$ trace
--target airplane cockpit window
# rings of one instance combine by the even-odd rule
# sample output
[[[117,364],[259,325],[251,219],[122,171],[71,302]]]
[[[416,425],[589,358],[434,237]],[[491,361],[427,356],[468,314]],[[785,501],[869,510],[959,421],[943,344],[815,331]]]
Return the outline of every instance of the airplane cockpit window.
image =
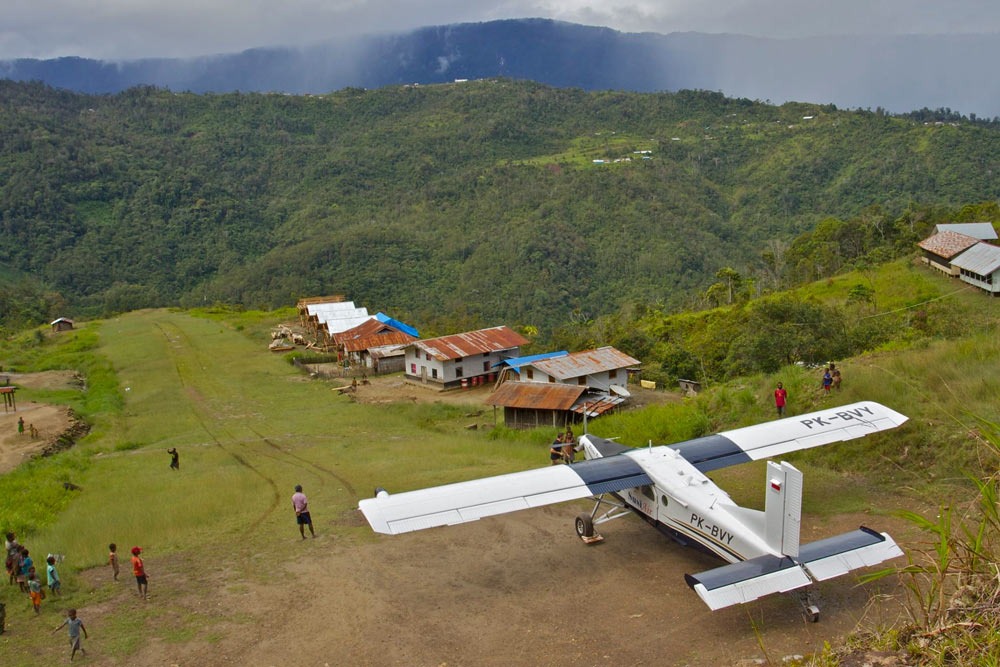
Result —
[[[644,485],[639,487],[642,494],[649,499],[655,502],[655,493],[650,485]]]

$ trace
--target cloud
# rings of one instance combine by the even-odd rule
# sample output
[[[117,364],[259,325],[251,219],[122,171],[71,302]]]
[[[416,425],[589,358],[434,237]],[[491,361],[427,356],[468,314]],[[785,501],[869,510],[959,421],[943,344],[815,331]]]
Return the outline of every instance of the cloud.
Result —
[[[6,0],[0,30],[0,58],[78,56],[115,60],[145,57],[182,57],[239,51],[260,46],[297,46],[353,35],[403,31],[423,26],[511,18],[543,17],[591,25],[602,25],[629,32],[723,32],[776,37],[798,37],[827,34],[875,34],[1000,32],[1000,4],[992,0],[840,0],[713,0],[426,0],[285,0],[281,2],[255,0],[101,0]]]

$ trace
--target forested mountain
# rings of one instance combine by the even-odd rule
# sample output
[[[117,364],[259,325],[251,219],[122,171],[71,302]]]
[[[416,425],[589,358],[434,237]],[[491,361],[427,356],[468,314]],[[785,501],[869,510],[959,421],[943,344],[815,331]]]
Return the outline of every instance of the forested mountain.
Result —
[[[660,93],[584,92],[500,79],[443,85],[342,91],[323,96],[245,94],[195,95],[140,88],[109,96],[81,95],[34,84],[0,82],[0,269],[7,299],[12,288],[35,295],[28,313],[47,310],[62,297],[70,303],[61,315],[97,314],[158,305],[224,302],[267,307],[290,304],[300,296],[342,292],[360,304],[421,324],[447,316],[460,321],[548,326],[611,312],[630,301],[676,307],[714,282],[720,267],[766,271],[778,282],[785,245],[827,217],[855,218],[881,233],[886,220],[919,205],[955,206],[1000,198],[1000,129],[973,123],[925,123],[873,113],[802,104],[767,105],[705,92]],[[926,231],[927,223],[915,218],[897,243],[904,248]]]
[[[500,77],[530,80],[560,87],[651,92],[697,89],[719,91],[729,96],[762,100],[831,103],[850,108],[885,108],[900,114],[921,108],[952,109],[986,118],[1000,117],[1000,81],[992,69],[1000,57],[1000,35],[905,35],[835,36],[794,39],[771,39],[728,34],[674,33],[624,33],[609,29],[540,19],[521,19],[429,27],[397,34],[359,36],[310,45],[290,45],[188,59],[153,58],[121,62],[109,62],[70,57],[47,60],[22,59],[0,62],[0,76],[16,80],[39,80],[50,85],[85,93],[114,93],[140,85],[162,86],[175,91],[325,93],[346,87],[367,87]]]

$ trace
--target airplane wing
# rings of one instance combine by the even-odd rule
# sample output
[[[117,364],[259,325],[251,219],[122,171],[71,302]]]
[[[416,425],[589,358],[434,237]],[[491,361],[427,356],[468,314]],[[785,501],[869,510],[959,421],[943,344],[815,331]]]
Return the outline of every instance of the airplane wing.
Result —
[[[359,502],[359,508],[377,533],[396,534],[444,525],[458,524],[494,515],[612,492],[653,483],[639,464],[628,457],[615,456],[566,465],[553,466],[396,494],[382,493]]]
[[[907,417],[876,402],[865,401],[724,432],[672,445],[685,459],[703,473],[729,466],[756,460],[778,457],[786,453],[861,437],[896,427],[907,421]]]

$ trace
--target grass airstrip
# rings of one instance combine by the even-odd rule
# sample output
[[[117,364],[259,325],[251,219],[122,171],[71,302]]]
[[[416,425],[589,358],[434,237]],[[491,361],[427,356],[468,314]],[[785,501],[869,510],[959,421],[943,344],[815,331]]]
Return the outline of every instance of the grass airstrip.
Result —
[[[266,352],[266,332],[279,315],[154,310],[86,324],[65,336],[31,335],[4,344],[5,364],[26,371],[72,366],[88,376],[86,391],[22,392],[18,399],[69,403],[94,425],[90,435],[68,452],[28,463],[0,479],[0,524],[16,531],[34,555],[63,554],[64,599],[43,602],[42,619],[35,619],[23,595],[12,586],[0,586],[0,598],[7,606],[8,632],[0,637],[4,665],[46,665],[65,659],[63,638],[50,635],[64,607],[103,608],[103,651],[121,664],[152,639],[170,642],[217,640],[222,613],[227,623],[251,622],[240,610],[216,611],[215,622],[193,616],[174,600],[183,593],[169,581],[200,577],[207,568],[226,568],[235,580],[265,581],[291,538],[297,539],[289,500],[294,484],[303,484],[323,531],[334,533],[346,545],[375,539],[354,508],[378,486],[399,491],[544,465],[549,431],[518,433],[501,428],[466,431],[469,413],[484,409],[479,405],[411,404],[363,405],[333,391],[329,383],[308,378],[278,355]],[[874,399],[908,414],[917,426],[888,438],[873,437],[795,458],[807,473],[806,511],[820,516],[843,511],[885,511],[878,499],[900,486],[922,509],[932,505],[935,474],[966,490],[959,473],[938,473],[932,457],[909,466],[896,455],[906,447],[916,454],[945,443],[973,447],[962,434],[970,414],[995,415],[996,378],[1000,344],[994,335],[973,336],[959,341],[943,341],[852,361],[841,402]],[[744,379],[684,404],[656,406],[592,422],[591,431],[634,445],[667,442],[770,419],[773,376]],[[135,544],[144,547],[155,606],[116,605],[121,590],[104,567],[109,543],[118,543],[124,581],[129,583],[128,549]],[[724,471],[717,479],[740,503],[759,507],[763,472],[752,465]],[[821,405],[814,372],[791,366],[780,374],[800,413]],[[180,451],[180,472],[170,470],[167,448]],[[950,472],[970,458],[938,457]],[[183,595],[212,595],[187,585]],[[65,490],[63,481],[79,486],[80,491]]]

